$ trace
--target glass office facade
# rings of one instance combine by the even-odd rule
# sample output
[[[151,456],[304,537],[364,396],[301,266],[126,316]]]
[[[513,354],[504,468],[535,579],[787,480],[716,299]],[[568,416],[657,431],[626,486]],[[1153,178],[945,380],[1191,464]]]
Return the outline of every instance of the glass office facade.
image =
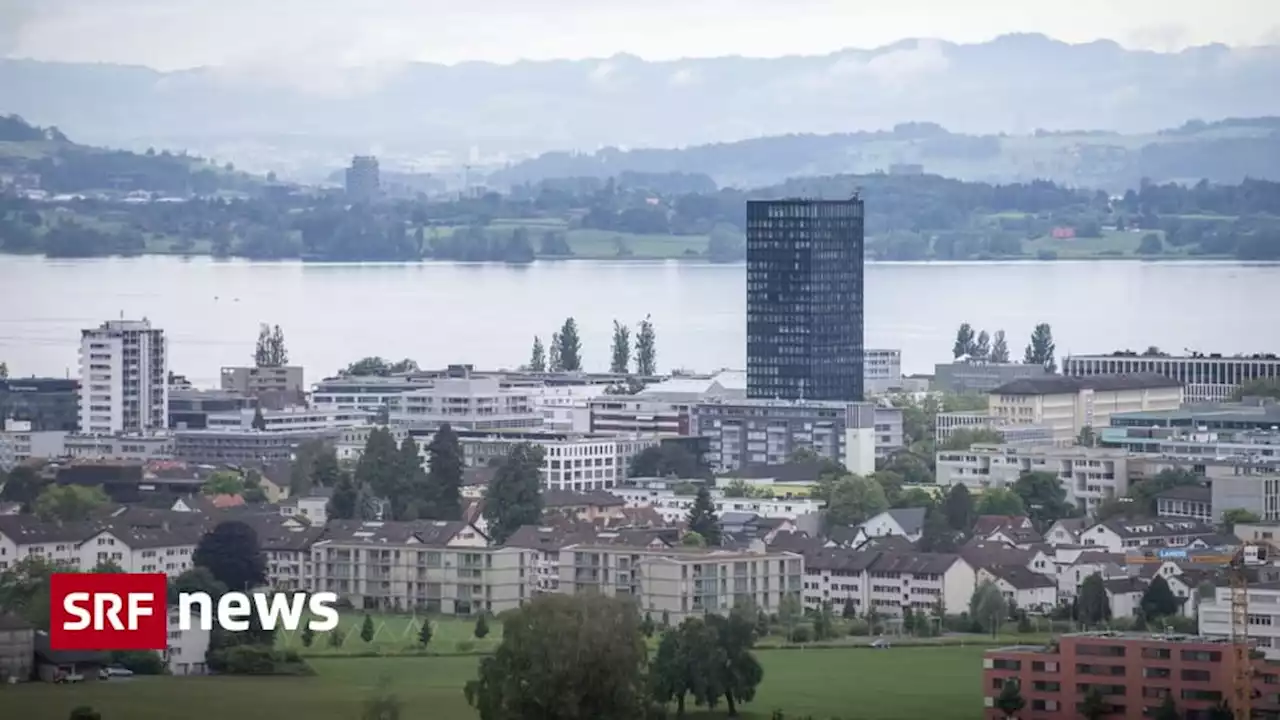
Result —
[[[863,371],[864,203],[857,197],[847,200],[794,199],[747,202],[747,349],[748,397],[756,398],[857,401],[863,400]]]

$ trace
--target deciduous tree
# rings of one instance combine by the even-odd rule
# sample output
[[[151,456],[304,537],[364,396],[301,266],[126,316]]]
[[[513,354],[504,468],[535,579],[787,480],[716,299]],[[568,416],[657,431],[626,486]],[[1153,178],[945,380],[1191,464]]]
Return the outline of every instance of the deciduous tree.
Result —
[[[34,513],[42,520],[49,521],[75,522],[87,520],[95,511],[109,503],[110,499],[101,488],[76,485],[50,485],[43,488],[33,504]]]
[[[697,534],[704,538],[708,546],[715,547],[721,545],[721,529],[714,502],[711,497],[708,489],[705,485],[699,488],[693,504],[689,511],[687,521],[689,531]]]
[[[1152,580],[1144,592],[1140,602],[1141,612],[1148,618],[1167,618],[1177,614],[1181,606],[1179,600],[1173,593],[1164,577],[1157,574]]]
[[[214,578],[230,589],[244,591],[260,586],[266,581],[266,560],[260,548],[256,532],[248,525],[239,521],[224,521],[201,538],[192,557],[193,565],[207,568]]]
[[[992,345],[988,360],[992,363],[1008,363],[1010,359],[1009,351],[1004,330],[997,330],[992,339]]]
[[[489,634],[490,630],[486,614],[482,612],[477,616],[473,631],[474,636],[478,639],[484,639]]]
[[[614,319],[614,331],[611,349],[611,359],[610,372],[624,374],[629,372],[631,357],[631,344],[630,329]]]
[[[528,365],[528,369],[535,372],[544,372],[547,368],[546,352],[540,337],[535,336]]]
[[[989,334],[984,330],[979,332],[976,340],[973,346],[970,356],[971,359],[980,362],[987,362],[991,351],[990,338]]]
[[[461,492],[464,470],[463,453],[459,438],[450,425],[445,423],[438,428],[427,447],[429,457],[427,479],[430,490],[432,506],[431,519],[456,520],[462,518]]]
[[[949,526],[957,532],[968,532],[973,525],[974,515],[974,505],[972,496],[964,484],[956,484],[948,492],[943,507]]]
[[[468,703],[477,710],[480,720],[521,720],[528,718],[605,718],[612,720],[640,720],[646,713],[649,694],[644,675],[646,652],[637,611],[633,603],[598,595],[553,595],[540,595],[507,615],[504,621],[502,641],[493,655],[481,659],[477,679],[468,682],[464,690]]]
[[[1046,372],[1052,373],[1056,372],[1055,346],[1050,325],[1046,323],[1040,323],[1034,328],[1030,342],[1026,347],[1024,353],[1024,363],[1044,366]]]
[[[1108,621],[1111,617],[1110,601],[1106,592],[1102,575],[1095,573],[1088,577],[1081,583],[1076,600],[1076,621],[1089,626],[1099,625]]]
[[[46,483],[33,468],[27,465],[16,465],[4,479],[3,488],[0,492],[0,500],[19,504],[22,512],[26,513],[32,511],[32,507]]]
[[[201,487],[202,493],[206,495],[238,495],[245,489],[245,483],[243,478],[238,472],[227,470],[220,470],[212,473],[207,477]]]
[[[575,319],[571,317],[566,319],[559,332],[557,337],[559,349],[558,355],[561,370],[570,372],[582,370],[581,344]]]
[[[987,632],[995,632],[1008,616],[1008,605],[998,587],[992,582],[988,580],[979,584],[971,597],[969,610],[970,618]]]
[[[1023,515],[1027,512],[1020,496],[1009,488],[992,488],[984,491],[979,498],[975,515]]]
[[[636,374],[643,376],[651,376],[656,374],[656,337],[651,317],[647,316],[640,322],[636,334]]]
[[[883,489],[879,484],[869,478],[853,475],[845,475],[840,477],[822,479],[814,493],[815,497],[825,501],[824,524],[827,528],[838,526],[854,526],[887,509],[889,505]]]
[[[1242,508],[1231,508],[1223,512],[1221,524],[1225,533],[1230,534],[1234,532],[1234,526],[1239,523],[1258,523],[1261,519],[1256,513]]]
[[[968,323],[963,323],[959,328],[956,335],[956,339],[953,345],[953,357],[957,359],[971,355],[975,347],[974,332],[972,326]]]
[[[503,544],[521,525],[538,524],[542,514],[541,477],[544,450],[540,447],[525,442],[514,447],[500,465],[489,487],[483,512],[491,541],[495,544]]]

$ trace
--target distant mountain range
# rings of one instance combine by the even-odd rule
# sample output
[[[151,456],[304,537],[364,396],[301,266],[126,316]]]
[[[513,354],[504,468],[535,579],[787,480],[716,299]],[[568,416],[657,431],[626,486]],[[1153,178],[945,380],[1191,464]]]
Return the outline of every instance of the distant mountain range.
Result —
[[[144,149],[149,146],[188,150],[257,170],[321,173],[341,164],[345,155],[374,151],[392,164],[414,165],[443,150],[458,165],[477,147],[482,155],[528,156],[552,150],[595,150],[602,147],[681,147],[795,133],[828,134],[880,130],[911,122],[935,123],[955,133],[986,134],[1085,129],[1144,134],[1193,120],[1280,115],[1280,77],[1280,47],[1232,48],[1215,44],[1170,54],[1127,50],[1109,40],[1073,46],[1038,35],[1009,35],[978,45],[911,39],[873,50],[848,50],[823,56],[758,59],[737,57],[651,62],[624,55],[598,60],[442,65],[415,63],[384,72],[357,70],[334,72],[305,86],[264,73],[214,68],[165,73],[141,67],[0,60],[0,113],[17,113],[40,125],[53,125],[91,144]],[[1001,142],[1001,154],[1018,154],[1018,144]],[[858,163],[884,163],[859,151]]]
[[[1074,186],[1121,191],[1139,186],[1142,181],[1195,183],[1203,179],[1214,183],[1237,184],[1246,178],[1280,180],[1280,116],[1249,119],[1232,119],[1210,123],[1195,121],[1158,133],[1125,135],[1107,132],[1041,132],[1031,135],[962,135],[929,123],[901,124],[891,131],[816,135],[787,135],[674,149],[641,149],[629,151],[608,148],[592,153],[550,152],[490,174],[488,183],[500,187],[553,178],[679,173],[708,178],[707,182],[744,188],[767,186],[800,177],[887,172],[902,174],[926,173],[964,180],[1003,183],[1048,179]]]

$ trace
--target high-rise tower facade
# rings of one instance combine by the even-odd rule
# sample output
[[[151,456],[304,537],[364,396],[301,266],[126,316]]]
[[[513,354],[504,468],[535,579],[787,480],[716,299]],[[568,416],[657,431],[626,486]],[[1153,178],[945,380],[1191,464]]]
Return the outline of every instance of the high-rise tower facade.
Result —
[[[864,258],[864,202],[857,196],[847,200],[790,199],[747,202],[747,341],[748,397],[757,398],[856,401],[863,400]]]
[[[82,330],[80,355],[80,371],[81,375],[79,404],[80,432],[90,434],[144,434],[167,428],[168,383],[167,346],[163,331],[154,327],[145,319],[141,321],[109,321],[96,328]]]

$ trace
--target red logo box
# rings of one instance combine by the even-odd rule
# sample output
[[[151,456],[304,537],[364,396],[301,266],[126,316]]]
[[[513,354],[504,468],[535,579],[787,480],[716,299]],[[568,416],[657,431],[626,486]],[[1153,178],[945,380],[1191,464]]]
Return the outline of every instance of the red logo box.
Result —
[[[167,577],[161,574],[81,573],[59,573],[50,575],[50,648],[56,651],[163,650],[167,648],[168,627],[167,610]]]

